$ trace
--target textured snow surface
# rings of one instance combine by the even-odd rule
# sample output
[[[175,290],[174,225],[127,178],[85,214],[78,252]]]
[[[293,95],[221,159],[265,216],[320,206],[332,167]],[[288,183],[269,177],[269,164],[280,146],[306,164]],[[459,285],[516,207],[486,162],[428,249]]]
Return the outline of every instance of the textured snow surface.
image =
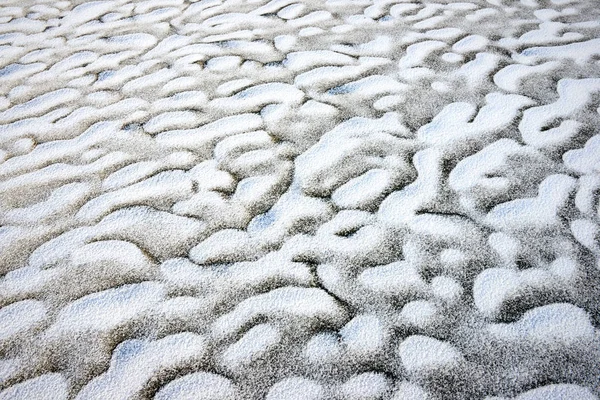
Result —
[[[100,0],[0,0],[0,400],[114,399],[427,400],[591,400],[600,398],[600,8],[597,0]]]

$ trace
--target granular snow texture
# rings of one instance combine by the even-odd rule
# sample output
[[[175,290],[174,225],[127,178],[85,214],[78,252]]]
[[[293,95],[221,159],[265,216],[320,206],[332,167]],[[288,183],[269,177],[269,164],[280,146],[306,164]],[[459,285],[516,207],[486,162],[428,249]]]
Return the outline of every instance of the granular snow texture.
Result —
[[[0,0],[0,400],[254,399],[283,400],[449,399],[592,400],[600,397],[600,6],[597,0],[307,0],[101,0]]]

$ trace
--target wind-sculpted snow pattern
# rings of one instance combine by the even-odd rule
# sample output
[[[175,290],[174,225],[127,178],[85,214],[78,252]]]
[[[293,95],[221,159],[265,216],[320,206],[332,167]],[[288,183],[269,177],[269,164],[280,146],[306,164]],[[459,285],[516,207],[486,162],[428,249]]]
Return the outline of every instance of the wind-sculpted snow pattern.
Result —
[[[309,0],[142,0],[1,0],[0,11],[0,400],[27,399],[293,400],[440,399],[592,400],[600,398],[600,8],[596,0]]]

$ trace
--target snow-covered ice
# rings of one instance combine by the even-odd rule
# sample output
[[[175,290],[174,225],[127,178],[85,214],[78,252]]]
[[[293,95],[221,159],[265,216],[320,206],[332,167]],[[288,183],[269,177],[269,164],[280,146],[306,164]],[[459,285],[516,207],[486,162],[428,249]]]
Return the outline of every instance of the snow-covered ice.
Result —
[[[597,0],[1,0],[0,5],[0,400],[134,399],[401,400],[599,400],[600,396],[600,9]]]

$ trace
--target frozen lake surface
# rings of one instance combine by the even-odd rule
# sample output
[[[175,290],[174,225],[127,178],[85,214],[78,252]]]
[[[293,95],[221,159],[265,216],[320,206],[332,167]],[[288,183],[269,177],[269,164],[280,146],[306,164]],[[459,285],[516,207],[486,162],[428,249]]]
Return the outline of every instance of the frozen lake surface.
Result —
[[[282,400],[463,400],[598,400],[600,393],[600,6],[597,0],[307,0],[102,0],[0,0],[0,400],[253,399]]]

